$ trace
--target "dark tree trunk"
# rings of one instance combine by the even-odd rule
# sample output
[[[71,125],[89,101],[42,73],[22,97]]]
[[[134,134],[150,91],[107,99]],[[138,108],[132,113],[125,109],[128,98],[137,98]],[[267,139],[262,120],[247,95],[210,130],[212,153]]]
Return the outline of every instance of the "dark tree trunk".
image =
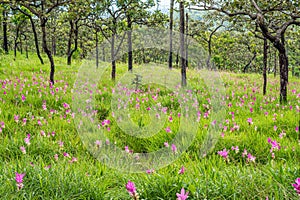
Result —
[[[279,52],[279,58],[280,76],[280,103],[286,103],[287,101],[287,94],[288,76],[288,58],[285,52],[285,50],[281,52]]]
[[[7,29],[8,31],[7,26],[7,13],[5,9],[4,9],[2,13],[3,17],[3,23],[2,21],[3,29],[3,48],[6,54],[8,54],[9,53],[8,44]]]
[[[188,25],[189,21],[189,17],[187,12],[186,15],[186,27],[185,34],[186,32],[185,36],[186,34],[185,39],[185,44],[186,48],[185,55],[185,61],[186,59],[185,67],[188,68],[188,55],[189,57],[188,50],[188,35],[189,27]]]
[[[14,59],[16,59],[17,55],[17,47],[19,43],[18,42],[20,29],[20,25],[21,24],[17,25],[16,30],[16,34],[14,40]]]
[[[127,16],[127,26],[128,30],[127,34],[128,46],[128,71],[132,71],[133,65],[133,59],[132,44],[132,22],[130,16]]]
[[[266,95],[267,79],[267,72],[268,56],[268,45],[267,38],[264,38],[263,53],[264,57],[263,55],[263,81],[264,79],[263,86],[263,95]]]
[[[276,77],[277,69],[277,52],[275,48],[274,55],[274,77]]]
[[[180,3],[180,46],[181,66],[181,83],[182,87],[185,87],[187,85],[186,78],[186,69],[185,52],[185,22],[184,5],[182,0]]]
[[[172,67],[173,57],[173,20],[174,4],[174,0],[171,0],[170,3],[170,22],[169,26],[170,30],[169,43],[170,47],[169,45],[169,58],[168,62],[169,66],[169,69],[172,69],[173,65]]]
[[[43,49],[45,53],[46,53],[48,58],[50,62],[50,82],[53,86],[54,83],[54,80],[55,66],[53,58],[52,53],[49,49],[47,43],[47,36],[46,27],[46,23],[48,19],[41,16],[40,18],[42,34],[42,39]]]
[[[73,54],[77,51],[78,47],[79,29],[79,25],[78,27],[79,20],[76,20],[75,22],[74,37],[75,35],[74,42],[74,47],[70,52],[68,56],[68,63],[66,64],[71,65],[72,59]]]
[[[179,51],[178,49],[176,56],[176,66],[179,66]]]
[[[115,80],[116,74],[116,68],[115,53],[115,36],[113,33],[111,40],[111,59],[112,69],[111,76],[112,80]]]
[[[99,47],[98,44],[99,46],[98,42],[99,44],[98,37],[98,32],[97,30],[95,34],[96,40],[96,68],[100,67],[99,66]]]
[[[106,58],[105,54],[106,54],[105,50],[105,46],[103,44],[102,49],[102,59],[105,63],[106,59]]]
[[[34,38],[36,50],[37,55],[42,65],[43,63],[44,65],[44,62],[40,54],[39,45],[38,38],[35,25],[33,20],[31,16],[29,15],[27,15],[29,18],[31,25],[34,36]]]
[[[72,49],[71,51],[72,45],[73,36],[74,30],[74,22],[73,20],[69,20],[70,28],[68,38],[67,54],[67,65],[71,65],[71,57],[72,55],[71,56]]]
[[[243,73],[246,73],[247,70],[253,61],[254,60],[255,60],[257,54],[256,51],[253,53],[253,56],[249,62],[245,65],[243,69]]]

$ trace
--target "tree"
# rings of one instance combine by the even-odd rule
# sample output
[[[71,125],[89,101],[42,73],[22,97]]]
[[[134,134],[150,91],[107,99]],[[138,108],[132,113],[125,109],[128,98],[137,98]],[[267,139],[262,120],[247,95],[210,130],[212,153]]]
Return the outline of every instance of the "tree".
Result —
[[[169,27],[170,31],[169,42],[170,47],[169,48],[169,58],[168,62],[169,66],[169,69],[172,69],[173,65],[172,67],[173,57],[172,59],[173,55],[173,51],[172,53],[173,49],[173,21],[174,15],[173,17],[174,9],[174,0],[170,0],[170,20]]]
[[[254,0],[251,0],[251,3],[245,0],[230,2],[226,1],[222,1],[218,2],[210,0],[199,2],[201,1],[194,1],[197,5],[199,7],[194,9],[198,10],[214,10],[224,14],[230,17],[246,17],[256,22],[260,29],[264,37],[266,37],[273,45],[279,53],[280,81],[280,102],[283,103],[287,102],[288,69],[289,64],[285,46],[285,35],[286,31],[290,26],[295,25],[300,25],[300,5],[298,1],[286,1],[282,0],[278,1],[262,1],[258,3]],[[274,18],[275,16],[277,20],[269,20]]]
[[[44,62],[41,56],[39,47],[38,36],[36,29],[36,27],[34,21],[32,17],[32,14],[25,8],[21,6],[16,8],[14,6],[13,9],[17,9],[26,16],[27,16],[30,21],[31,26],[34,37],[35,46],[36,50],[36,53],[42,65],[43,63],[44,65]]]
[[[2,13],[2,18],[3,34],[3,49],[7,55],[9,53],[8,44],[8,38],[7,34],[8,30],[7,25],[8,17],[7,6],[3,5],[2,7],[1,5]]]
[[[187,84],[186,77],[186,69],[185,52],[185,47],[186,49],[185,42],[185,13],[184,15],[185,11],[184,2],[182,1],[181,0],[179,4],[180,14],[180,49],[181,63],[180,61],[181,69],[181,75],[182,77],[181,84],[184,88]]]
[[[14,7],[18,7],[22,6],[24,7],[33,14],[39,19],[40,25],[42,32],[42,45],[45,53],[46,53],[50,63],[50,84],[54,84],[55,65],[51,50],[49,48],[47,42],[48,42],[47,35],[47,28],[46,26],[49,19],[49,14],[55,9],[68,3],[71,3],[71,0],[66,0],[48,1],[44,0],[31,2],[32,1],[21,0],[23,1],[14,1],[10,3],[12,3]]]

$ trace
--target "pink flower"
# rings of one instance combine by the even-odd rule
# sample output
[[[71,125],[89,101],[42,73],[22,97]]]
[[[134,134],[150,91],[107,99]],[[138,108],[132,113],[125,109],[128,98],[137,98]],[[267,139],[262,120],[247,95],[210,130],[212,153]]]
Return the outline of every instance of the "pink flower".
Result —
[[[126,185],[126,189],[131,196],[135,197],[137,195],[136,192],[135,184],[133,182],[129,181],[128,182]]]
[[[21,146],[20,149],[23,154],[26,154],[26,150],[24,146]]]
[[[75,157],[72,157],[72,160],[68,162],[73,163],[78,161],[79,160]]]
[[[96,139],[95,144],[97,147],[98,148],[102,145],[102,141],[97,140]]]
[[[274,125],[274,131],[277,131],[277,127],[278,126]]]
[[[236,147],[232,146],[231,149],[237,153],[239,152],[239,147],[237,145]]]
[[[58,158],[58,154],[55,154],[54,157],[54,158],[57,162]]]
[[[271,149],[270,150],[271,153],[274,149],[276,150],[280,150],[280,148],[281,148],[279,144],[276,140],[271,140],[269,137],[268,139],[268,143],[272,145]]]
[[[179,193],[176,193],[177,199],[178,200],[186,200],[188,197],[189,192],[185,192],[184,188],[182,188],[181,191],[180,195]]]
[[[66,109],[70,108],[70,107],[67,103],[63,103],[63,107]]]
[[[184,174],[185,173],[185,169],[184,166],[182,166],[178,173],[179,174]]]
[[[249,124],[249,125],[253,124],[253,122],[252,118],[248,118],[247,121]]]
[[[225,159],[229,158],[228,157],[229,149],[227,152],[226,148],[222,151],[218,151],[218,154],[224,158]]]
[[[15,175],[15,180],[17,184],[18,190],[22,189],[24,185],[23,184],[23,177],[25,176],[25,172],[24,174],[20,174],[16,172]]]
[[[256,157],[255,157],[249,153],[247,157],[249,158],[247,159],[249,163],[250,162],[255,162]]]
[[[147,175],[148,174],[150,174],[154,173],[154,169],[150,169],[146,170]]]
[[[64,145],[64,142],[62,141],[58,141],[59,146],[61,149]]]
[[[242,154],[242,157],[245,157],[247,154],[247,150],[245,148]]]
[[[125,146],[125,152],[129,153],[130,151],[128,146]]]
[[[164,142],[164,146],[166,147],[170,147],[169,146],[168,142]]]
[[[70,157],[70,155],[68,153],[64,152],[63,155],[65,157]]]
[[[27,134],[27,137],[24,138],[24,142],[28,145],[30,145],[30,134]]]
[[[173,119],[171,115],[169,118],[170,123],[171,122],[173,122]]]
[[[19,115],[14,115],[14,119],[17,124],[19,121]]]
[[[174,143],[173,145],[172,143],[171,148],[174,153],[176,153],[177,149],[176,145]]]
[[[22,93],[22,97],[21,98],[23,103],[26,99],[26,98]]]
[[[171,127],[168,127],[165,129],[167,133],[171,133],[172,132],[170,128]]]
[[[293,183],[292,186],[293,186],[295,191],[300,195],[300,178],[297,178],[295,181],[294,185]]]

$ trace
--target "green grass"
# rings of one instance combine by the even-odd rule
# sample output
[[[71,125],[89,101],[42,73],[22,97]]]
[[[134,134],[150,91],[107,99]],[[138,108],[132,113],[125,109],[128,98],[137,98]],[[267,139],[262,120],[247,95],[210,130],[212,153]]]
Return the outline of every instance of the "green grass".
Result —
[[[143,173],[124,173],[108,167],[93,157],[91,152],[83,144],[75,122],[70,113],[66,114],[64,103],[72,105],[73,87],[78,70],[82,62],[75,59],[72,66],[66,66],[66,59],[55,58],[56,65],[55,84],[51,91],[48,84],[49,64],[41,65],[33,53],[29,60],[20,54],[15,62],[10,55],[0,55],[0,122],[4,122],[5,126],[0,134],[0,199],[132,199],[124,187],[129,179],[135,183],[140,199],[176,199],[176,195],[183,186],[189,193],[189,199],[265,199],[268,195],[269,199],[299,199],[291,184],[300,176],[300,157],[299,132],[294,131],[299,124],[299,112],[296,107],[299,106],[300,80],[291,77],[288,94],[289,102],[282,106],[278,102],[279,77],[269,76],[268,93],[264,98],[262,94],[262,76],[255,74],[239,74],[220,72],[226,91],[225,99],[226,115],[222,123],[228,127],[213,149],[203,158],[200,152],[207,130],[214,118],[203,119],[203,114],[208,110],[205,105],[210,105],[207,98],[213,98],[200,78],[198,72],[193,70],[188,70],[188,81],[196,94],[202,116],[199,122],[196,138],[187,150],[173,163],[151,174]],[[158,101],[170,109],[173,113],[173,122],[165,121],[162,129],[155,135],[146,139],[129,136],[118,126],[118,122],[112,117],[111,102],[114,82],[109,79],[110,70],[105,73],[97,89],[102,92],[97,94],[95,108],[98,112],[97,117],[99,123],[105,119],[111,120],[110,131],[105,128],[103,130],[109,140],[122,149],[126,146],[135,152],[152,152],[164,147],[163,143],[175,137],[180,124],[177,114],[180,110],[176,101],[171,100],[170,91],[158,85],[150,84],[140,87],[144,91],[131,96],[140,99],[148,97],[150,101],[140,104],[140,111],[135,109],[136,101],[129,105],[132,121],[142,127],[150,123],[146,108],[153,104],[151,95],[158,94]],[[22,189],[18,192],[15,179],[15,172],[26,173]],[[278,141],[281,147],[280,151],[274,151],[275,155],[273,160],[270,151],[271,145],[267,143],[268,138]],[[228,160],[223,159],[217,152],[225,149],[230,150],[232,146],[239,146],[239,152],[230,151]],[[241,157],[244,149],[256,157],[255,162],[247,162],[247,157]],[[126,65],[118,63],[117,78],[121,77],[126,71]],[[30,146],[23,142],[27,134],[31,134]],[[177,174],[182,165],[187,171],[183,174]],[[229,131],[235,123],[239,126],[239,130]],[[171,127],[172,133],[166,134],[165,127]],[[247,118],[253,118],[253,125],[248,125]],[[21,153],[20,146],[26,147],[26,154]],[[14,119],[15,114],[19,116],[18,124]],[[41,108],[46,101],[47,111]],[[284,130],[285,136],[281,139],[279,135]],[[22,94],[26,96],[26,100],[22,103]],[[70,162],[73,157],[77,158],[77,162]],[[71,157],[63,157],[65,151]],[[58,154],[58,161],[54,159],[54,154]],[[59,147],[59,141],[64,142],[63,146]],[[234,112],[234,122],[232,118],[230,112]],[[38,125],[37,120],[41,120],[42,126]],[[23,118],[28,120],[23,126]],[[41,136],[41,131],[45,131],[45,136]],[[149,85],[152,92],[147,93]],[[274,131],[274,124],[279,128]],[[157,94],[157,86],[161,89]],[[224,121],[228,118],[229,124]],[[56,110],[52,115],[51,110]],[[273,119],[276,112],[276,120]]]

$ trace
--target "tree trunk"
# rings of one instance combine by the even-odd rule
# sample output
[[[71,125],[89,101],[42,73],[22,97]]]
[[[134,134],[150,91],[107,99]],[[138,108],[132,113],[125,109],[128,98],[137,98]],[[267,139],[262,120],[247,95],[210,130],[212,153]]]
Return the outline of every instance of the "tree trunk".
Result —
[[[75,35],[74,42],[74,48],[69,52],[67,64],[70,65],[71,65],[72,59],[73,54],[77,51],[78,47],[78,40],[79,28],[78,24],[79,20],[76,20],[75,22],[74,37]]]
[[[74,25],[73,20],[69,20],[70,28],[68,38],[67,54],[67,64],[70,65],[71,65],[70,62],[71,64],[71,60],[70,56],[71,52],[72,38],[73,40]]]
[[[174,4],[174,0],[171,0],[170,3],[170,22],[169,27],[170,25],[169,29],[170,27],[169,43],[170,47],[169,45],[169,58],[168,62],[169,66],[169,69],[172,69],[173,65],[172,67],[173,57],[173,20]]]
[[[274,77],[276,77],[277,69],[277,52],[275,48],[274,53]]]
[[[128,46],[128,71],[132,71],[133,65],[133,59],[132,44],[132,22],[130,16],[127,16],[127,26],[128,30],[127,34]]]
[[[185,67],[188,68],[188,54],[189,56],[188,51],[188,35],[189,27],[188,25],[189,21],[189,17],[187,12],[186,14],[186,27],[185,34],[186,32],[185,37],[185,45],[186,49],[185,54],[185,58],[186,64],[185,62]]]
[[[42,33],[42,39],[43,49],[45,53],[46,53],[48,58],[50,62],[50,84],[54,85],[54,80],[55,66],[54,61],[52,56],[52,52],[49,49],[47,43],[47,38],[46,27],[46,23],[48,19],[41,16],[40,18]]]
[[[96,40],[96,68],[100,67],[99,66],[99,49],[98,42],[99,44],[98,37],[98,32],[97,30],[95,34]]]
[[[115,34],[112,35],[111,44],[111,59],[112,69],[111,76],[112,80],[115,80],[116,74],[116,67],[115,54],[115,50],[114,52],[115,46]]]
[[[280,76],[280,103],[286,103],[287,101],[287,94],[288,76],[288,58],[286,54],[285,49],[284,50],[279,52],[279,58]]]
[[[2,13],[3,17],[3,23],[2,21],[3,29],[3,48],[6,54],[10,53],[9,52],[8,45],[7,28],[7,13],[5,9],[4,9]]]
[[[181,66],[181,83],[182,87],[185,87],[187,85],[186,78],[186,69],[185,52],[185,22],[184,5],[182,0],[180,3],[180,46]]]
[[[29,15],[27,15],[29,18],[31,25],[34,36],[34,38],[36,50],[37,55],[42,65],[43,63],[44,65],[44,62],[40,54],[39,45],[37,34],[35,25],[33,20],[31,16]]]
[[[266,95],[267,79],[267,71],[268,55],[268,45],[267,38],[264,37],[263,53],[263,81],[264,79],[263,86],[263,95]]]
[[[16,28],[16,34],[14,40],[14,60],[16,60],[17,54],[17,49],[19,36],[20,28],[20,24],[18,24]]]

